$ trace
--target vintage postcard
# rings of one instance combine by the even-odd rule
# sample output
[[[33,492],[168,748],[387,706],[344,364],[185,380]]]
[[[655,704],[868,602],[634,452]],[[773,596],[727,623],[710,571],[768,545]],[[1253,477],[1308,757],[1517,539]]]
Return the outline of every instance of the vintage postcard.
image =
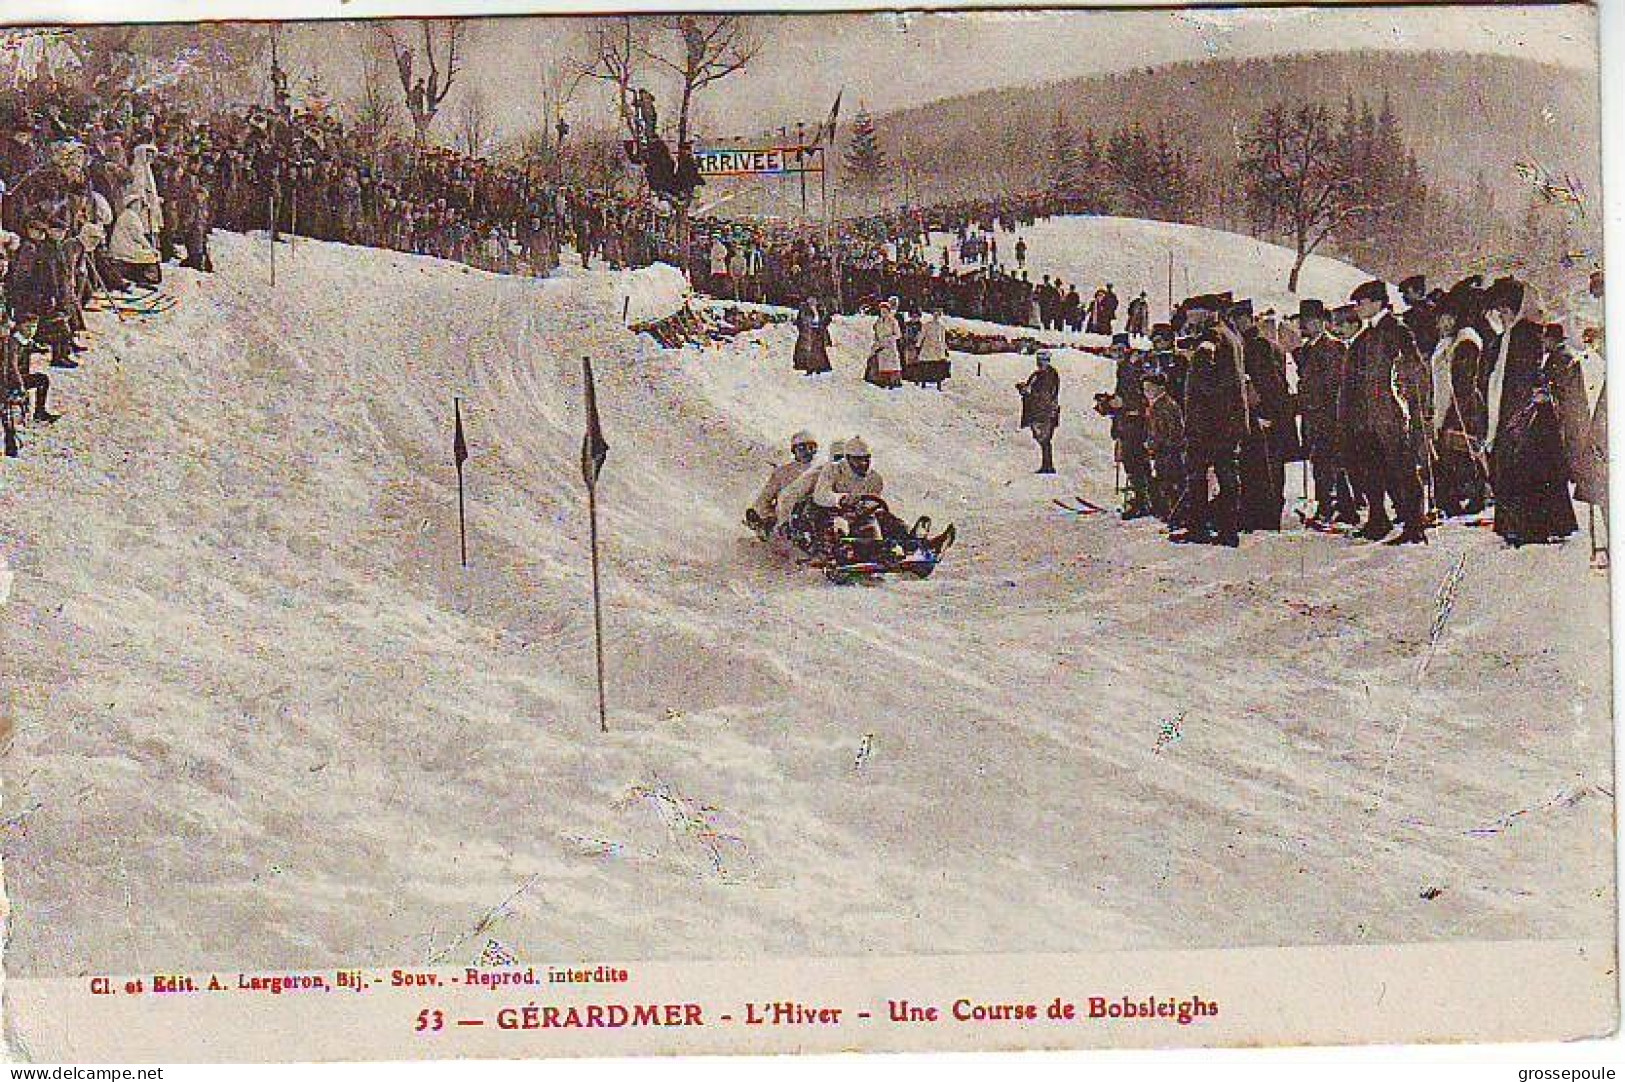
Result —
[[[164,1062],[1542,1040],[1599,1037],[1617,1028],[1616,884],[1597,10],[1554,5],[639,13],[250,22],[224,3],[200,23],[11,25],[0,32],[0,413],[0,714],[4,735],[5,1038],[11,1057],[51,1062]]]

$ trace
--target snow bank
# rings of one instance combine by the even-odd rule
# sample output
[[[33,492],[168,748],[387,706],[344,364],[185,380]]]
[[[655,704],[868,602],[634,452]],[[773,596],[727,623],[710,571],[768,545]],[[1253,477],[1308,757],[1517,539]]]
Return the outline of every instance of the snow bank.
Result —
[[[631,324],[659,320],[679,310],[690,294],[687,280],[679,269],[666,264],[656,264],[649,267],[620,271],[621,288],[629,302],[627,319]]]
[[[1311,256],[1303,268],[1296,296],[1286,291],[1294,253],[1283,247],[1250,237],[1192,225],[1106,216],[1071,216],[1046,219],[1012,233],[998,233],[999,261],[1014,268],[1016,239],[1024,237],[1028,246],[1026,270],[1035,283],[1046,274],[1077,286],[1086,303],[1095,289],[1111,283],[1120,299],[1119,328],[1126,317],[1126,303],[1143,289],[1155,314],[1168,311],[1171,256],[1173,300],[1208,292],[1233,291],[1237,298],[1253,297],[1257,311],[1272,307],[1283,313],[1296,312],[1298,296],[1320,298],[1329,304],[1345,302],[1352,288],[1372,276],[1350,265],[1323,256]],[[953,239],[945,234],[933,234],[934,263],[940,261],[940,248]]]
[[[880,391],[860,381],[868,326],[836,323],[833,375],[808,379],[790,369],[791,329],[775,326],[715,347],[665,352],[622,326],[681,303],[671,268],[517,280],[414,257],[303,241],[280,248],[272,290],[265,242],[220,235],[215,276],[172,271],[176,310],[141,324],[97,316],[84,368],[59,379],[63,423],[32,432],[24,459],[5,463],[0,545],[15,566],[7,661],[18,730],[7,766],[8,804],[39,807],[4,850],[15,920],[6,968],[24,975],[471,960],[484,943],[467,930],[527,882],[491,933],[524,959],[1062,950],[1587,936],[1612,914],[1606,587],[1580,545],[1511,553],[1484,530],[1447,529],[1421,552],[1357,545],[1296,531],[1247,539],[1239,551],[1170,547],[1151,523],[1065,517],[1049,500],[1078,491],[1111,502],[1112,442],[1089,397],[1110,378],[1103,358],[1064,350],[1059,477],[1035,477],[1035,445],[1015,424],[1025,357],[959,357],[945,391]],[[842,590],[767,553],[738,522],[767,469],[801,426],[823,439],[862,434],[899,512],[956,522],[961,540],[931,581]],[[596,731],[585,505],[579,474],[581,355],[594,357],[609,454],[601,487],[611,733]],[[1028,236],[1036,255],[1136,282],[1109,262],[1137,243],[1149,276],[1171,227],[1093,222],[1055,227],[1112,231],[1069,253],[1059,234]],[[452,396],[467,424],[470,569],[457,566]],[[1465,560],[1448,630],[1430,650],[1435,590]],[[1193,286],[1235,285],[1252,242],[1232,239],[1234,264]]]

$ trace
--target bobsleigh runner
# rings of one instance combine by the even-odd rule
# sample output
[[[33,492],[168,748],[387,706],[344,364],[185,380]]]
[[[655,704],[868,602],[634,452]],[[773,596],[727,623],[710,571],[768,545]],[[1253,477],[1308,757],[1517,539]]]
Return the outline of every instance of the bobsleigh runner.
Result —
[[[884,498],[867,495],[856,497],[849,506],[835,513],[822,512],[809,499],[800,502],[781,531],[751,510],[746,512],[746,522],[762,541],[772,541],[776,533],[802,554],[807,564],[821,569],[831,582],[843,584],[890,575],[908,575],[918,579],[928,578],[956,537],[953,524],[932,537],[930,517],[922,515],[910,528],[892,514]]]

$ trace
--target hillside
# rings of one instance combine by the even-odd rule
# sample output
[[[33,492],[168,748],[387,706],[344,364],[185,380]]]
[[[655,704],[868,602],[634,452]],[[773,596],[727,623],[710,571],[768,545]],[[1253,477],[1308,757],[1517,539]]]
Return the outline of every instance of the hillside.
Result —
[[[960,195],[1031,186],[1042,173],[1057,109],[1080,131],[1088,126],[1103,134],[1136,120],[1151,132],[1162,126],[1178,137],[1183,148],[1213,164],[1234,162],[1236,138],[1269,103],[1319,100],[1340,108],[1347,94],[1377,103],[1385,91],[1426,176],[1447,189],[1464,194],[1482,172],[1509,211],[1522,212],[1529,190],[1511,167],[1520,159],[1540,162],[1555,174],[1572,173],[1596,197],[1599,188],[1598,87],[1595,75],[1505,56],[1363,51],[1185,63],[1031,87],[1008,88],[938,101],[876,118],[883,145],[922,175],[917,184]]]
[[[1230,550],[1169,546],[1151,523],[1065,517],[1049,498],[1080,491],[1111,499],[1112,441],[1088,403],[1108,377],[1103,359],[1063,351],[1062,476],[1034,477],[1034,444],[1014,426],[1020,356],[960,357],[946,392],[880,392],[859,380],[867,325],[838,323],[833,376],[810,381],[790,370],[790,328],[777,326],[714,348],[666,352],[620,325],[676,307],[682,284],[669,269],[513,280],[425,258],[305,241],[278,253],[278,287],[267,289],[263,240],[220,235],[215,276],[173,273],[179,308],[140,325],[97,314],[84,369],[59,377],[61,421],[0,470],[0,555],[9,566],[5,875],[13,922],[5,967],[15,976],[471,961],[489,935],[527,961],[1494,940],[1593,935],[1613,914],[1606,579],[1587,570],[1585,544],[1509,552],[1487,530],[1445,529],[1423,550],[1360,545],[1292,529]],[[772,555],[746,534],[739,516],[793,429],[864,435],[898,509],[957,523],[961,540],[931,581],[839,588]],[[610,453],[602,484],[611,733],[596,730],[585,510],[578,469],[582,354],[594,357]],[[452,396],[467,418],[471,568],[457,567]],[[1435,591],[1454,566],[1466,567],[1447,632],[1430,653]],[[1103,251],[1049,252],[1068,266],[1103,267]],[[1239,268],[1204,264],[1194,273],[1233,281]],[[1127,246],[1129,225],[1092,242]],[[1237,258],[1209,237],[1210,260]]]
[[[1144,289],[1154,318],[1164,319],[1169,309],[1169,275],[1172,270],[1173,300],[1204,293],[1231,291],[1236,298],[1252,298],[1258,311],[1271,307],[1282,313],[1296,312],[1299,299],[1286,291],[1294,255],[1285,248],[1249,237],[1191,225],[1102,216],[1069,216],[1042,220],[1013,232],[997,234],[1001,260],[1013,264],[1017,237],[1025,239],[1029,247],[1026,271],[1035,283],[1047,275],[1078,286],[1081,295],[1091,296],[1094,289],[1111,283],[1123,304]],[[1355,286],[1371,276],[1359,269],[1326,257],[1314,256],[1305,264],[1298,295],[1342,303]],[[933,252],[951,239],[936,234]]]

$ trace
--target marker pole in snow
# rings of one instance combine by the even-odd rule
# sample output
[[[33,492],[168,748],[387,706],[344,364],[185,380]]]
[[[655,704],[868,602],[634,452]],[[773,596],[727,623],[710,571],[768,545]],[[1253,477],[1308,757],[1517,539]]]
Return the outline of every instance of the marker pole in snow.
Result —
[[[276,284],[276,262],[275,258],[276,244],[276,226],[277,208],[274,187],[273,192],[268,198],[269,219],[268,234],[270,257],[270,283],[273,288]]]
[[[589,503],[591,564],[594,613],[596,673],[600,726],[601,732],[608,733],[605,682],[605,675],[599,557],[596,485],[589,485]]]
[[[468,451],[460,413],[460,399],[454,396],[454,412],[455,420],[453,453],[458,483],[459,534],[461,566],[466,568],[468,564],[466,528],[464,465],[468,457]]]
[[[589,498],[589,521],[598,703],[601,732],[608,733],[605,680],[596,487],[599,473],[607,456],[608,445],[603,435],[596,403],[596,393],[590,359],[582,357],[586,424],[581,453],[581,467]]]

